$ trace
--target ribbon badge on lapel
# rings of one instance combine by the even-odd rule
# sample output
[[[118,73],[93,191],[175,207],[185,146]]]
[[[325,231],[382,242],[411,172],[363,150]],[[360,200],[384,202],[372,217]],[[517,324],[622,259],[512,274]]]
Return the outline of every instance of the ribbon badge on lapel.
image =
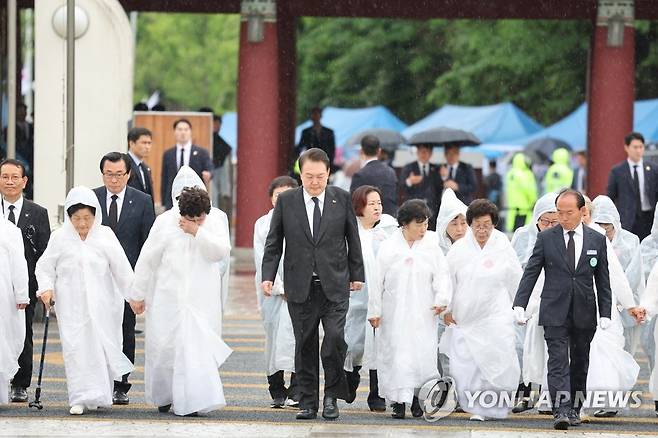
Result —
[[[650,171],[651,169],[651,167],[647,165],[645,169],[647,170],[645,171]]]
[[[593,268],[597,266],[598,262],[598,261],[596,257],[594,257],[590,259],[590,266]]]
[[[193,154],[195,157],[198,153],[199,152],[195,150],[194,152],[193,150]]]

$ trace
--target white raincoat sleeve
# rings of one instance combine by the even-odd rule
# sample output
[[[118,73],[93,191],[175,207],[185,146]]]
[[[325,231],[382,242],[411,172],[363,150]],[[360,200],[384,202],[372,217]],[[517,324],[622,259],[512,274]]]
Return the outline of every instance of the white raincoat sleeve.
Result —
[[[510,244],[505,257],[508,259],[507,267],[506,284],[506,288],[509,295],[512,303],[514,302],[515,297],[523,272],[523,270],[519,261],[516,257],[516,253]]]
[[[438,307],[447,307],[450,305],[452,297],[452,282],[450,270],[447,259],[444,255],[440,248],[437,248],[435,261],[435,267],[432,280],[432,288],[435,294],[434,305]]]
[[[60,255],[61,248],[59,243],[61,234],[64,229],[61,228],[53,232],[46,248],[46,249],[37,262],[35,270],[35,274],[38,284],[37,297],[41,296],[45,291],[54,290],[57,275],[56,272],[56,267],[58,259]]]
[[[107,258],[112,276],[117,287],[119,294],[129,301],[131,294],[131,287],[134,281],[134,273],[124,251],[114,233],[108,229],[105,234],[108,243],[105,248]]]
[[[8,253],[14,255],[9,258],[11,274],[10,276],[13,287],[13,293],[16,304],[28,304],[30,300],[28,292],[29,288],[29,281],[27,265],[24,255],[24,247],[21,232],[19,228],[12,226],[6,226],[7,233],[6,238],[9,245],[9,249]]]
[[[658,263],[654,265],[654,266],[649,275],[646,286],[645,293],[642,299],[642,306],[652,318],[658,315]]]
[[[614,292],[618,303],[625,309],[631,308],[636,306],[636,300],[630,285],[626,274],[611,244],[606,237],[610,284],[611,288]]]
[[[225,229],[221,225],[218,221],[206,221],[198,230],[195,237],[196,242],[202,255],[211,262],[219,262],[230,254],[231,246],[229,236]]]
[[[229,288],[231,267],[231,258],[230,253],[220,261],[220,265],[222,304],[222,313],[226,307],[226,300],[227,302]],[[211,211],[216,211],[221,220],[224,233],[229,236],[229,243],[230,239],[229,220],[228,217],[224,211],[215,208]]]
[[[382,311],[382,301],[384,289],[385,275],[383,275],[386,271],[386,266],[389,262],[390,256],[387,256],[387,249],[390,245],[390,241],[384,241],[381,246],[376,257],[375,269],[376,268],[378,272],[383,274],[374,276],[378,280],[369,284],[368,285],[368,307],[367,318],[368,320],[381,317]]]
[[[167,244],[167,240],[161,236],[161,230],[166,227],[166,222],[171,219],[171,210],[156,218],[148,237],[142,248],[141,252],[135,267],[134,281],[131,289],[129,299],[136,301],[143,301],[149,292],[153,282],[153,278],[157,271]]]

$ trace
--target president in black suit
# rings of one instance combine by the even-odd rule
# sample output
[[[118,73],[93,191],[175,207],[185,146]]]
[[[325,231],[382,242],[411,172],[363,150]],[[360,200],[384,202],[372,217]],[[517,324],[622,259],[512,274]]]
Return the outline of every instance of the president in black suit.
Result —
[[[305,151],[312,148],[318,148],[324,151],[328,155],[330,162],[330,167],[332,172],[336,170],[334,163],[335,157],[335,136],[333,130],[321,125],[322,109],[317,107],[311,109],[310,118],[313,126],[303,129],[300,140],[296,148],[296,155],[299,156]]]
[[[26,334],[24,342],[24,348],[18,359],[19,368],[11,383],[11,402],[24,402],[28,401],[27,389],[31,384],[31,379],[33,368],[33,335],[32,324],[37,301],[36,292],[38,287],[35,275],[35,267],[38,260],[47,247],[50,235],[50,226],[47,210],[35,203],[24,198],[23,192],[28,181],[23,164],[16,160],[8,159],[0,163],[0,187],[2,212],[5,218],[18,226],[22,234],[29,278],[29,292],[30,302],[25,311]]]
[[[361,160],[363,164],[362,168],[355,173],[352,177],[350,189],[351,194],[358,188],[365,185],[375,186],[381,191],[382,197],[383,213],[396,216],[398,204],[397,199],[397,177],[395,171],[386,163],[378,159],[380,148],[380,143],[378,137],[371,135],[365,135],[361,141]]]
[[[124,251],[133,269],[155,219],[154,207],[151,197],[127,185],[130,175],[130,159],[127,154],[116,152],[107,153],[101,160],[100,167],[103,177],[104,186],[99,187],[94,190],[102,210],[102,224],[112,228]],[[129,304],[125,302],[122,327],[123,333],[123,352],[134,364],[135,354],[135,331],[136,317]],[[114,382],[113,404],[125,405],[129,403],[128,392],[131,386],[128,382],[128,375],[124,375],[121,382]]]
[[[173,123],[175,137],[177,142],[175,146],[167,150],[163,155],[161,179],[161,203],[167,210],[172,208],[171,190],[173,181],[179,170],[184,164],[192,168],[207,185],[211,179],[213,164],[209,154],[207,150],[199,146],[192,144],[192,126],[188,119],[179,119]]]
[[[429,145],[417,145],[417,161],[410,163],[403,167],[400,176],[400,189],[402,196],[402,202],[411,199],[421,199],[426,202],[431,211],[431,215],[428,228],[435,231],[436,225],[436,220],[440,205],[443,188],[443,182],[440,175],[439,166],[429,163],[433,150],[433,146]]]
[[[597,303],[601,329],[607,329],[611,324],[611,293],[608,266],[606,237],[581,223],[586,209],[583,195],[571,189],[566,189],[561,192],[556,201],[560,225],[539,233],[533,252],[527,264],[516,294],[513,306],[516,321],[520,324],[525,323],[524,311],[527,306],[533,289],[542,269],[545,274],[545,282],[542,290],[538,324],[544,328],[544,336],[548,349],[548,384],[555,418],[554,427],[561,430],[580,423],[579,413],[585,396],[590,347],[597,325]],[[597,292],[593,291],[595,280]]]
[[[613,167],[609,175],[607,194],[614,202],[620,214],[622,227],[638,236],[641,240],[650,234],[653,220],[656,203],[658,199],[658,167],[643,161],[645,147],[644,138],[640,133],[634,132],[625,137],[625,149],[628,159]]]
[[[477,181],[473,167],[471,165],[459,160],[460,156],[460,150],[458,146],[446,146],[444,149],[444,154],[446,161],[443,178],[444,180],[443,184],[444,188],[451,188],[455,193],[458,199],[468,206],[473,200],[477,187]]]
[[[357,294],[365,279],[358,228],[349,193],[336,187],[327,187],[329,172],[329,159],[324,151],[313,147],[300,156],[302,187],[282,193],[277,200],[265,246],[262,268],[262,285],[265,295],[270,295],[283,250],[284,240],[287,248],[284,259],[284,287],[296,342],[295,367],[300,396],[300,409],[296,419],[316,419],[319,402],[318,326],[322,321],[324,336],[321,351],[322,362],[325,373],[325,386],[322,416],[326,419],[338,418],[337,398],[352,402],[356,393],[350,393],[343,367],[347,349],[344,337],[344,328],[351,289]]]
[[[134,127],[129,130],[127,138],[128,142],[128,155],[130,158],[130,176],[128,182],[128,186],[132,187],[148,195],[153,199],[153,184],[151,170],[144,161],[149,155],[152,144],[152,133],[148,129],[140,127]]]

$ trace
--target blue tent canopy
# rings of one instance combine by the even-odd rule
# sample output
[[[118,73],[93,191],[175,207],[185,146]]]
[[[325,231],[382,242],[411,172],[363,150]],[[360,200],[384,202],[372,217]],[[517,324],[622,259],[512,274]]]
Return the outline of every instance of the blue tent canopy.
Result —
[[[236,157],[237,145],[237,112],[227,112],[222,115],[222,124],[220,130],[220,135],[232,148],[232,153],[234,157]]]
[[[510,140],[529,135],[542,129],[542,126],[535,121],[520,109],[512,103],[507,102],[493,105],[479,106],[464,106],[446,105],[405,129],[403,133],[407,138],[418,132],[443,126],[451,128],[461,129],[472,132],[484,143],[499,143],[504,144]]]

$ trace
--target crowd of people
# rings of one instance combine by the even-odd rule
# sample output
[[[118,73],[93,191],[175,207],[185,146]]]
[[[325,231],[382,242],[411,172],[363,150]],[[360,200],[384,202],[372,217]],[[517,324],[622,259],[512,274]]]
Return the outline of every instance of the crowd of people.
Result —
[[[474,169],[459,160],[459,147],[446,148],[446,166],[430,164],[431,146],[418,146],[418,160],[407,165],[399,176],[380,157],[379,139],[371,135],[362,138],[361,167],[354,175],[350,192],[328,184],[333,162],[325,150],[314,146],[299,152],[298,179],[285,175],[272,180],[267,194],[273,208],[254,224],[255,285],[266,337],[265,368],[273,408],[298,407],[297,420],[316,419],[320,406],[320,362],[325,372],[321,415],[328,420],[339,418],[338,399],[353,403],[364,371],[369,377],[368,407],[377,413],[391,408],[393,418],[404,419],[408,405],[413,417],[424,416],[418,389],[431,380],[449,376],[453,379],[460,408],[477,421],[500,418],[536,407],[552,413],[556,430],[579,425],[587,390],[632,390],[640,370],[633,356],[641,346],[649,357],[652,374],[650,386],[658,410],[654,316],[658,313],[658,222],[654,212],[658,196],[658,170],[643,160],[644,139],[634,132],[624,140],[628,159],[611,171],[607,195],[590,200],[580,191],[564,186],[566,178],[512,220],[516,230],[511,240],[499,229],[499,207],[489,199],[475,199]],[[145,369],[146,401],[162,411],[184,416],[208,412],[226,404],[218,370],[232,352],[222,339],[222,315],[228,290],[231,249],[228,214],[214,206],[207,189],[214,175],[209,153],[191,144],[191,122],[180,118],[173,125],[177,142],[163,157],[162,201],[168,210],[155,217],[152,175],[143,160],[152,140],[149,130],[133,127],[128,134],[129,153],[111,152],[102,157],[99,165],[104,185],[95,189],[76,187],[66,195],[64,224],[51,234],[46,210],[22,196],[28,180],[22,162],[9,159],[0,164],[2,276],[0,366],[0,403],[26,401],[32,373],[32,320],[37,302],[56,307],[72,416],[129,401],[129,375],[135,368],[135,316],[146,312]],[[468,395],[482,389],[515,395],[515,406],[491,406]],[[618,410],[611,407],[591,413],[596,416],[615,416]],[[512,178],[525,180],[521,161]],[[541,393],[549,394],[547,408],[536,401]]]

